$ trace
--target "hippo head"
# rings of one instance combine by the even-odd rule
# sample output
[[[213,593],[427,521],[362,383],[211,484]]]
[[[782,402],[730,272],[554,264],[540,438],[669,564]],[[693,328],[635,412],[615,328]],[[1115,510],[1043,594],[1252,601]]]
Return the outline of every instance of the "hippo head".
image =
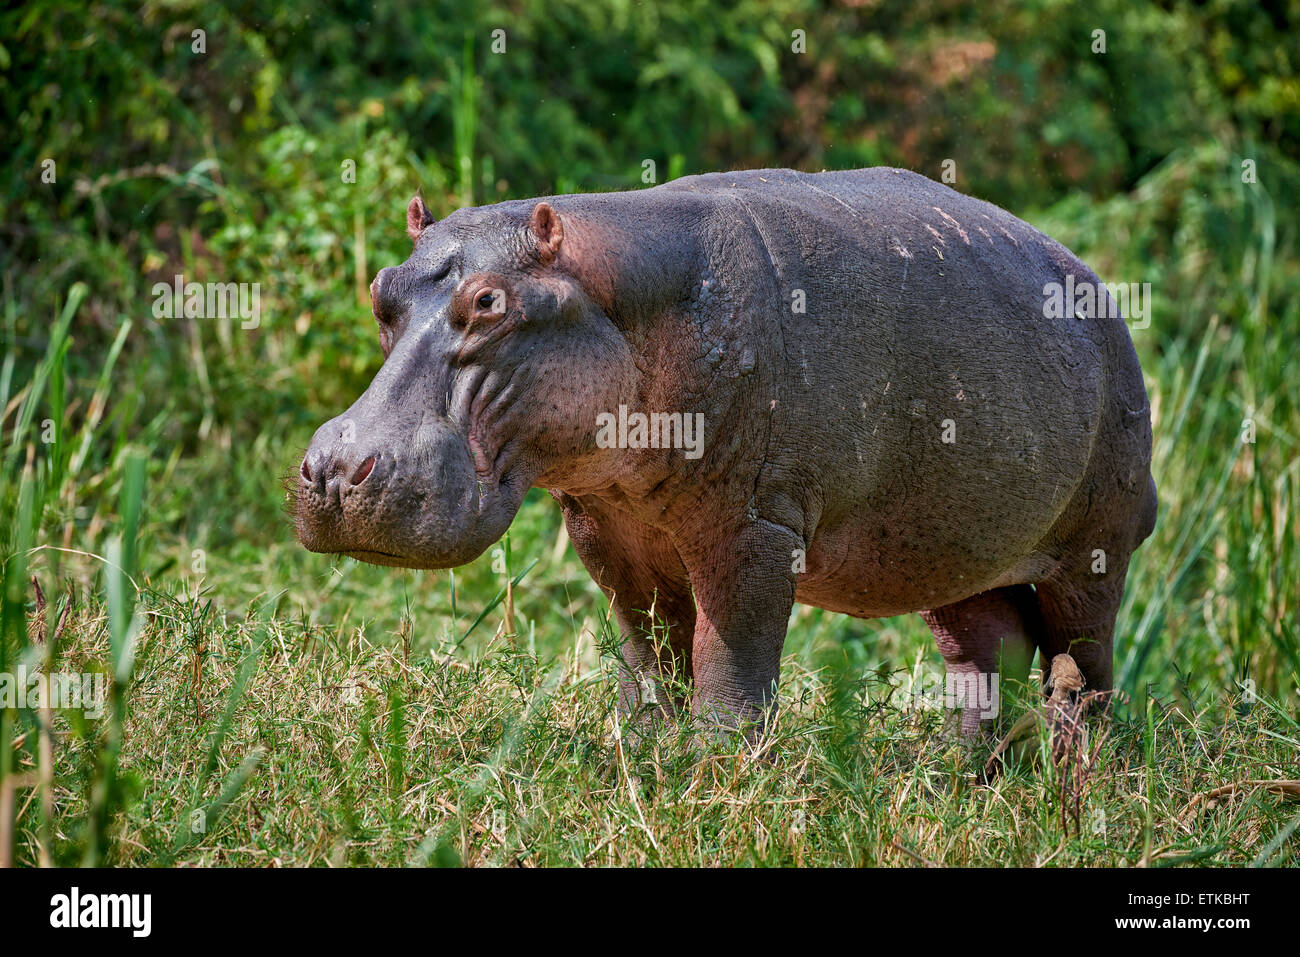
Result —
[[[363,395],[346,412],[318,428],[295,478],[297,536],[309,550],[345,554],[371,563],[417,568],[449,568],[475,559],[505,532],[532,485],[563,488],[597,479],[610,464],[594,440],[597,413],[615,408],[637,373],[625,338],[579,280],[580,225],[569,224],[548,202],[532,200],[458,211],[438,224],[418,196],[408,207],[407,226],[416,245],[407,262],[380,270],[370,289],[384,363]]]

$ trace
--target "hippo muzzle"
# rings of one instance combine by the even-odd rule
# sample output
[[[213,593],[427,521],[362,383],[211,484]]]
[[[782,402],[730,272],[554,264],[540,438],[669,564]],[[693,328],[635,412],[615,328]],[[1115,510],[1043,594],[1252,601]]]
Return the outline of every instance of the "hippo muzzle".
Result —
[[[409,432],[397,433],[382,427],[367,430],[353,410],[324,424],[316,433],[299,469],[296,514],[297,533],[302,544],[312,551],[342,553],[370,563],[415,568],[450,568],[473,560],[505,532],[519,504],[510,490],[475,473],[468,441],[447,418],[433,418]]]

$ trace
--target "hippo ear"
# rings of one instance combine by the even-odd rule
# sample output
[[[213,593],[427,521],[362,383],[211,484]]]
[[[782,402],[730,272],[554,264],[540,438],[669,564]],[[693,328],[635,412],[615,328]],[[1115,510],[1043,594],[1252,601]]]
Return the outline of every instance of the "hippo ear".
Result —
[[[563,239],[563,227],[560,216],[549,203],[539,202],[532,211],[529,227],[533,236],[537,241],[543,262],[550,262],[557,255]]]
[[[407,209],[407,231],[413,242],[417,240],[423,229],[437,221],[425,205],[420,196],[416,195],[410,202]]]

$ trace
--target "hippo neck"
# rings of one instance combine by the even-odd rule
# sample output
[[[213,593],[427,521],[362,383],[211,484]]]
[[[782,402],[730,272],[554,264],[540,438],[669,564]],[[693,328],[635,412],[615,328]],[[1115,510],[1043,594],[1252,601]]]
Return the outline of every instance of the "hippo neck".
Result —
[[[681,415],[683,426],[701,424],[704,450],[653,448],[624,453],[616,470],[604,473],[598,487],[566,488],[566,492],[596,495],[651,524],[674,524],[677,512],[699,498],[695,488],[722,473],[737,476],[736,489],[753,484],[756,465],[737,423],[766,423],[774,385],[766,381],[774,366],[760,355],[766,349],[779,349],[780,335],[753,341],[751,324],[735,321],[742,308],[735,283],[722,282],[710,251],[718,241],[727,250],[735,243],[757,245],[747,224],[720,238],[716,197],[657,190],[548,198],[565,222],[564,250],[557,265],[575,277],[627,337],[642,375],[629,394],[626,413]],[[755,328],[771,331],[764,320]]]

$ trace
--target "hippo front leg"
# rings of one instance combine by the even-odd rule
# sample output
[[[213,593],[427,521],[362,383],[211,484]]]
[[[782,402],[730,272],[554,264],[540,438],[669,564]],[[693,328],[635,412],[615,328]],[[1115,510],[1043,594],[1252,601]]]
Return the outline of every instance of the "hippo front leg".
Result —
[[[584,565],[608,597],[620,627],[622,642],[619,675],[619,709],[635,728],[654,721],[657,716],[673,717],[683,710],[684,702],[680,689],[691,680],[691,644],[695,626],[695,606],[686,572],[678,555],[663,534],[595,500],[553,493],[561,506],[570,540]]]
[[[691,550],[686,561],[696,599],[697,611],[692,652],[694,679],[693,716],[704,730],[743,730],[751,736],[760,731],[769,712],[775,707],[780,661],[795,593],[794,553],[805,545],[792,530],[757,519],[704,548]]]

